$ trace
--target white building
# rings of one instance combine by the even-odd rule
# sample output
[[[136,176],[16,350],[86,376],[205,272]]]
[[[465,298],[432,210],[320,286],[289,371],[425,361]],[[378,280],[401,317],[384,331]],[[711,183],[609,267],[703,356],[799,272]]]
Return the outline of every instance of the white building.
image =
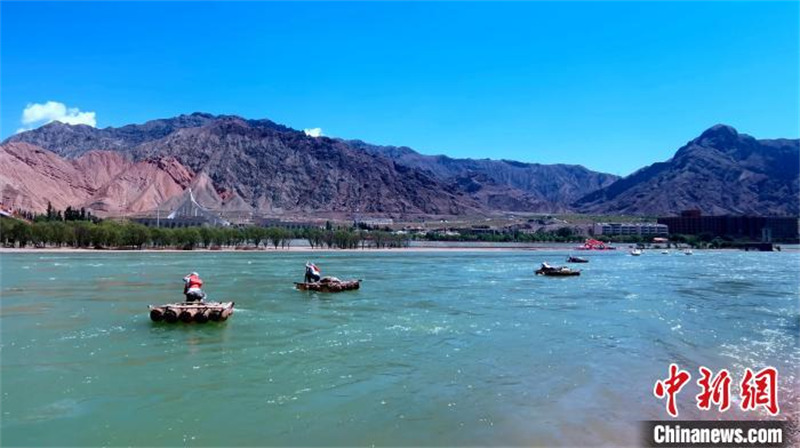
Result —
[[[356,225],[361,224],[368,226],[373,228],[378,227],[388,226],[393,224],[393,219],[389,218],[358,218],[354,219]]]

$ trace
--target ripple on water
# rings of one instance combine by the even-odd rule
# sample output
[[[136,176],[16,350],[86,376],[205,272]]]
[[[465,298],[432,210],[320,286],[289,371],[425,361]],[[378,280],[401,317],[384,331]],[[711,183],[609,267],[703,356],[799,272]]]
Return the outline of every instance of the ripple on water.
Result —
[[[34,409],[33,412],[22,417],[22,422],[27,423],[37,423],[60,419],[75,418],[88,413],[89,409],[88,402],[85,400],[67,398],[52,402]]]
[[[506,252],[450,254],[314,253],[314,259],[330,274],[368,279],[357,292],[327,295],[301,293],[290,286],[309,254],[271,252],[267,254],[92,254],[38,262],[36,256],[4,256],[0,316],[14,316],[2,321],[3,411],[0,428],[9,445],[46,445],[45,436],[100,445],[119,440],[120,424],[157,430],[137,436],[140,445],[192,444],[225,445],[232,431],[243,444],[260,445],[265,439],[286,444],[302,433],[304,445],[384,443],[391,445],[417,445],[425,441],[515,445],[538,443],[557,445],[596,443],[626,446],[637,442],[622,435],[642,418],[663,416],[663,403],[652,399],[652,380],[662,377],[671,361],[693,372],[698,365],[736,370],[774,364],[788,387],[798,382],[800,320],[797,274],[786,274],[785,263],[800,261],[800,253],[776,257],[730,252],[691,257],[629,257],[622,254],[596,255],[580,279],[537,278],[531,273],[538,261],[563,259],[567,253]],[[209,294],[237,298],[237,311],[228,322],[218,325],[156,325],[148,321],[145,307],[177,292],[187,269],[203,272]],[[85,432],[85,428],[102,420],[112,427]],[[226,431],[219,431],[219,419],[234,415],[226,421]],[[397,288],[396,278],[409,279],[407,287]],[[12,395],[25,390],[25,399]]]

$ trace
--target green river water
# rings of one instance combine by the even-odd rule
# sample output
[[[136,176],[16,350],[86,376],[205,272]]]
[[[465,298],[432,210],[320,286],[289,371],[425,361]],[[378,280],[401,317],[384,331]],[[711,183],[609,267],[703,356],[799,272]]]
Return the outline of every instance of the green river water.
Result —
[[[633,258],[625,252],[594,254],[578,278],[545,278],[532,275],[538,262],[562,263],[568,252],[515,251],[467,252],[343,252],[285,253],[280,251],[228,253],[1,253],[0,342],[0,442],[5,446],[42,445],[141,446],[384,445],[637,445],[638,420],[665,418],[664,403],[652,396],[653,381],[665,377],[670,361],[696,373],[697,365],[734,372],[772,364],[780,370],[782,409],[796,408],[797,370],[800,365],[799,253],[696,252],[693,256],[652,252]],[[181,300],[182,277],[191,270],[199,271],[211,299],[236,301],[236,312],[227,322],[216,324],[153,324],[147,316],[147,305]],[[361,290],[332,295],[294,291],[307,259],[313,259],[326,275],[364,279]],[[698,416],[689,391],[678,399],[682,417]]]

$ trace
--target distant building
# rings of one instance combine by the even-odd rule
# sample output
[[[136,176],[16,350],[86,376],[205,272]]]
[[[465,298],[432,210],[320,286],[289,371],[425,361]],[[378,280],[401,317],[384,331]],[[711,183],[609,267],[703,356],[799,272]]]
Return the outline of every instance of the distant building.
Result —
[[[668,235],[669,230],[667,225],[659,223],[596,223],[593,227],[593,235],[624,235],[647,236],[653,236]]]
[[[165,227],[169,228],[184,227],[211,226],[229,226],[230,222],[222,218],[215,213],[200,205],[196,200],[191,190],[192,189],[188,189],[182,202],[170,213],[166,217],[161,217],[159,211],[156,217],[150,217],[134,218],[133,221],[140,223],[149,227]]]
[[[213,222],[201,217],[162,218],[156,217],[137,217],[135,218],[131,218],[131,221],[150,227],[171,228],[193,227],[214,226]]]
[[[325,227],[324,223],[321,224],[317,222],[303,221],[286,221],[270,218],[262,218],[255,221],[256,225],[264,227],[277,227],[289,229],[300,229],[321,228]]]
[[[501,232],[497,229],[486,225],[476,225],[469,228],[453,229],[461,233],[482,234],[490,235],[493,234],[497,234]]]
[[[428,233],[436,234],[440,235],[449,236],[458,236],[462,234],[456,229],[442,228],[437,228],[435,229],[431,229]]]
[[[361,225],[374,228],[377,227],[382,227],[389,226],[393,224],[393,219],[389,218],[368,218],[356,217],[354,220],[356,226]]]
[[[796,241],[800,236],[800,219],[796,217],[731,216],[704,216],[697,210],[683,211],[679,217],[663,217],[658,219],[659,223],[667,225],[671,234],[678,234],[693,235],[708,234],[714,237],[728,237],[736,239],[747,239],[753,241],[770,242],[774,240],[789,241]]]

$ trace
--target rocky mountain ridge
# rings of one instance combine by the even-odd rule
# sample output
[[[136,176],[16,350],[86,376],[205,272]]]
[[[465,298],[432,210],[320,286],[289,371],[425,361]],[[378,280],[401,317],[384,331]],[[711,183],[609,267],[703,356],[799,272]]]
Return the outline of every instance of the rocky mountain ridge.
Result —
[[[490,188],[498,186],[509,187],[527,195],[534,201],[544,204],[550,204],[552,209],[567,210],[569,204],[581,198],[589,192],[608,186],[618,179],[616,175],[595,172],[578,165],[553,164],[549,165],[526,163],[508,160],[476,159],[459,159],[441,155],[430,156],[421,154],[407,147],[385,146],[373,145],[356,140],[348,143],[367,152],[384,156],[406,166],[423,170],[442,180],[459,183],[467,178],[474,179],[469,185],[473,188]]]
[[[759,215],[774,216],[800,216],[800,140],[781,139],[759,140],[745,134],[740,134],[731,126],[717,125],[710,128],[678,150],[672,159],[648,166],[606,187],[589,194],[573,204],[574,210],[585,213],[647,215],[670,215],[686,209],[699,209],[705,214]]]
[[[0,145],[0,191],[3,207],[42,212],[50,201],[56,209],[64,209],[68,206],[77,207],[86,207],[101,215],[145,212],[156,208],[160,202],[180,193],[192,184],[195,174],[173,158],[166,157],[144,160],[136,162],[115,151],[89,151],[75,159],[65,159],[50,151],[25,143],[12,142]]]
[[[574,165],[545,165],[502,160],[476,160],[424,155],[406,147],[372,145],[361,141],[314,137],[268,120],[250,120],[235,116],[197,113],[132,125],[99,129],[55,122],[11,137],[0,145],[0,191],[5,205],[41,211],[49,199],[58,207],[85,205],[107,215],[146,212],[164,205],[190,187],[201,193],[203,205],[213,209],[274,216],[342,215],[369,214],[400,218],[418,216],[486,215],[501,212],[625,214],[665,215],[696,207],[708,214],[798,215],[798,140],[757,140],[726,126],[716,125],[682,147],[670,161],[656,163],[622,179]]]
[[[165,120],[157,120],[140,125],[101,129],[52,123],[35,130],[13,136],[2,145],[7,154],[45,147],[64,166],[73,166],[71,161],[85,165],[84,156],[98,150],[115,152],[136,163],[157,160],[172,160],[211,186],[215,194],[207,195],[211,203],[203,203],[209,208],[244,212],[255,211],[269,215],[321,213],[367,213],[445,215],[479,214],[486,211],[475,200],[419,171],[396,165],[393,161],[365,153],[328,138],[315,138],[266,120],[247,120],[231,116],[212,117],[206,114],[194,114]],[[3,203],[40,210],[44,197],[55,194],[52,188],[53,178],[76,186],[75,191],[86,191],[84,179],[74,173],[65,177],[39,166],[40,176],[32,175],[27,181],[9,176],[3,176]],[[124,203],[116,207],[128,212],[139,211],[130,208],[127,194],[110,187]],[[82,203],[91,197],[85,193],[63,198],[65,202]],[[154,197],[171,197],[173,189],[155,192]],[[38,183],[44,186],[39,189],[34,186]],[[139,180],[142,174],[133,174]]]
[[[464,169],[443,177],[437,171],[414,165],[342,140],[308,136],[304,133],[266,120],[249,120],[234,116],[217,116],[195,113],[168,119],[154,120],[138,125],[99,129],[79,125],[75,126],[55,122],[11,137],[4,144],[23,142],[49,150],[67,159],[80,159],[84,154],[98,150],[119,152],[134,161],[140,161],[171,157],[193,172],[207,176],[217,195],[209,195],[211,208],[277,215],[292,213],[377,213],[401,215],[445,215],[486,214],[497,210],[514,211],[560,212],[571,197],[545,196],[530,186],[526,189],[479,169]],[[581,167],[582,172],[593,173]]]

